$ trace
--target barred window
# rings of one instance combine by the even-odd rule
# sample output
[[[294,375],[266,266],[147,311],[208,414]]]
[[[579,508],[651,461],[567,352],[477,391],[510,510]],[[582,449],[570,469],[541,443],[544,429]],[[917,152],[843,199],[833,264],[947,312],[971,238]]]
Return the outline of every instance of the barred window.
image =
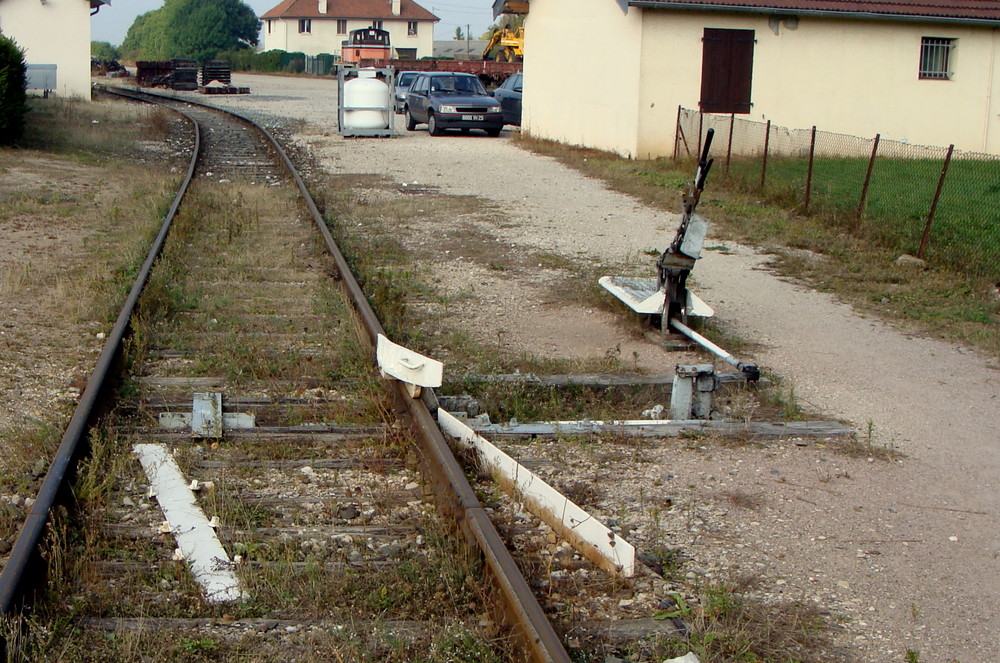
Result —
[[[919,79],[951,79],[953,74],[951,67],[952,55],[956,40],[951,38],[923,37],[921,43]]]

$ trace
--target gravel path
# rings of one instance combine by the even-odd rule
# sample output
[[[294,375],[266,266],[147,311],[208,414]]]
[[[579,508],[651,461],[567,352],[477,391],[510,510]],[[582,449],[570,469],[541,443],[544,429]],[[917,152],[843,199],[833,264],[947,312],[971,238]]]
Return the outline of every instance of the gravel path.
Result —
[[[780,279],[767,269],[767,257],[738,245],[727,252],[709,252],[694,272],[698,292],[737,333],[762,345],[752,359],[794,385],[796,397],[829,416],[850,420],[876,443],[896,446],[906,458],[893,462],[830,458],[789,447],[721,453],[706,460],[699,474],[729,472],[731,485],[766,492],[774,497],[752,522],[739,522],[740,547],[756,550],[780,595],[813,597],[849,617],[844,629],[859,661],[904,661],[910,649],[923,661],[1000,662],[1000,498],[1000,375],[997,361],[952,344],[921,338],[860,315],[829,296]],[[575,259],[593,258],[611,265],[653,261],[641,252],[661,246],[676,226],[672,217],[646,207],[548,159],[525,152],[509,140],[459,136],[431,138],[422,130],[389,140],[340,138],[336,130],[336,81],[236,75],[234,84],[251,86],[253,95],[221,101],[280,125],[283,117],[306,121],[293,126],[298,140],[311,147],[331,173],[372,173],[491,201],[511,221],[491,230],[515,247],[535,247]],[[575,344],[609,348],[617,341],[647,367],[670,372],[676,359],[653,346],[629,340],[602,313],[580,313],[543,326],[553,336],[534,342],[572,357]],[[499,296],[511,283],[483,283],[481,296],[511,305],[497,322],[526,335],[559,305]],[[691,458],[679,458],[678,466],[691,465]]]

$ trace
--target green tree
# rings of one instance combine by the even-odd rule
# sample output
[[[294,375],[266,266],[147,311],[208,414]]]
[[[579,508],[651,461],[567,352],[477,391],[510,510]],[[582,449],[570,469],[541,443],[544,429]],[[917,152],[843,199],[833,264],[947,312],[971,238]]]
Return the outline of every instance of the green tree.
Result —
[[[91,56],[103,61],[119,60],[121,56],[120,50],[108,42],[104,41],[91,41]]]
[[[169,49],[166,42],[165,25],[167,18],[163,7],[137,16],[127,32],[120,49],[124,58],[131,60],[161,60],[170,58]]]
[[[221,51],[241,49],[257,45],[260,22],[252,9],[241,0],[167,0],[162,8],[140,15],[130,28],[121,49],[129,58],[155,60],[175,58],[187,58],[202,61],[214,58]]]
[[[24,60],[24,51],[11,39],[0,33],[0,145],[10,145],[19,140],[23,133],[25,118],[28,108],[26,101],[26,64]]]
[[[463,32],[461,27],[456,27],[455,32],[454,39],[457,40],[463,40],[466,38]]]
[[[516,29],[523,26],[524,22],[524,15],[502,14],[496,23],[492,24],[486,28],[485,32],[481,35],[480,39],[485,40],[489,40],[497,29],[506,26],[512,29]]]

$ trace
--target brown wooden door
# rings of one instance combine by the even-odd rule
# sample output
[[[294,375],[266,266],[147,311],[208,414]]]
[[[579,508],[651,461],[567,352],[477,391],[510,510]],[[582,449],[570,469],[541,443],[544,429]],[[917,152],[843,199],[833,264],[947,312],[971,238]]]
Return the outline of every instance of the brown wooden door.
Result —
[[[724,113],[749,113],[751,106],[751,92],[753,53],[755,38],[753,30],[744,30],[705,28],[703,38],[703,59],[700,108],[705,112]]]

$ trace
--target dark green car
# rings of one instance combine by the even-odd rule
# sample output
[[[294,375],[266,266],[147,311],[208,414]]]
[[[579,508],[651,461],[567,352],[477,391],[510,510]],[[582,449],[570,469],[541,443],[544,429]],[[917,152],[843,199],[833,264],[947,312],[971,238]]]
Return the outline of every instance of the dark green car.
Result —
[[[504,124],[503,116],[499,102],[487,93],[479,79],[475,75],[449,72],[428,72],[418,76],[411,85],[406,95],[406,128],[410,131],[415,130],[418,124],[427,123],[429,134],[436,136],[450,129],[460,129],[464,134],[473,129],[483,130],[490,136],[498,137]]]

